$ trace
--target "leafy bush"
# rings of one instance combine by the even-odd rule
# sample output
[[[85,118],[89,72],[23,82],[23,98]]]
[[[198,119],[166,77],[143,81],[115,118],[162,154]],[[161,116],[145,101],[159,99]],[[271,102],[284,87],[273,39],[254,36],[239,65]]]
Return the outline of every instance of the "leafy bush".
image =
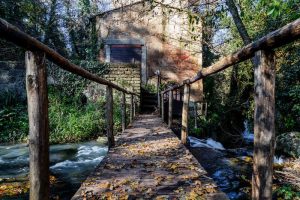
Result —
[[[295,190],[291,185],[286,185],[279,187],[275,192],[275,193],[277,197],[277,199],[282,200],[280,199],[285,200],[295,200],[300,199],[300,192]]]
[[[55,87],[51,86],[48,91],[49,105],[50,142],[51,143],[57,143],[76,142],[95,139],[100,135],[105,134],[106,130],[105,109],[105,100],[103,97],[95,102],[82,103],[80,95],[69,96],[62,92],[60,87]],[[25,142],[27,138],[29,129],[28,124],[27,106],[24,103],[11,106],[4,106],[0,111],[0,143],[14,143]],[[114,95],[114,130],[116,132],[121,130],[121,119],[120,98],[118,95]]]

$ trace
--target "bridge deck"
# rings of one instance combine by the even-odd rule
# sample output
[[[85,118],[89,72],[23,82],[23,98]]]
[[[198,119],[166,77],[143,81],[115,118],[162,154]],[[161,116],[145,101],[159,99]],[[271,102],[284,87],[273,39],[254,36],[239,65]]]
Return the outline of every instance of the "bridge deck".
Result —
[[[74,200],[81,199],[216,199],[220,200],[224,199],[228,199],[224,193],[220,192],[215,184],[210,178],[206,176],[206,172],[192,155],[179,140],[174,133],[163,124],[161,119],[153,115],[139,115],[132,125],[117,139],[117,144],[115,148],[111,149],[106,157],[92,174],[85,181],[72,199]]]

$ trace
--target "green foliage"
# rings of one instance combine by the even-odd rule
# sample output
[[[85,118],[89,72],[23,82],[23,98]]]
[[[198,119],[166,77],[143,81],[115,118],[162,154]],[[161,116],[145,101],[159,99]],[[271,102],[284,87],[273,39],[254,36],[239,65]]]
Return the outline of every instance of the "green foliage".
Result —
[[[105,101],[91,102],[86,105],[82,105],[79,99],[77,99],[78,95],[72,98],[68,97],[62,97],[66,95],[61,93],[57,88],[49,88],[49,101],[50,105],[49,109],[50,135],[50,143],[76,142],[91,139],[95,139],[103,130],[105,124],[102,107]]]
[[[156,93],[157,92],[156,85],[153,84],[149,84],[149,83],[145,85],[144,84],[143,89],[144,89],[149,92],[152,93]]]
[[[282,199],[287,200],[291,200],[300,199],[300,192],[296,190],[290,185],[284,185],[280,187],[275,191],[275,195],[276,194],[278,200]]]
[[[27,136],[29,127],[28,126],[28,122],[27,107],[21,104],[16,104],[18,105],[12,105],[3,107],[0,111],[0,143],[17,143],[26,141]]]
[[[64,92],[61,87],[56,87],[52,86],[48,88],[49,107],[50,143],[57,143],[76,142],[95,139],[100,135],[104,135],[106,131],[105,108],[105,101],[104,97],[99,98],[96,102],[82,102],[82,97],[78,94],[71,96]],[[15,104],[9,106],[7,105],[0,109],[0,127],[1,131],[0,136],[0,143],[17,143],[26,141],[28,134],[28,118],[26,105],[22,104]],[[120,96],[117,94],[114,95],[114,131],[117,132],[121,130],[121,119]]]

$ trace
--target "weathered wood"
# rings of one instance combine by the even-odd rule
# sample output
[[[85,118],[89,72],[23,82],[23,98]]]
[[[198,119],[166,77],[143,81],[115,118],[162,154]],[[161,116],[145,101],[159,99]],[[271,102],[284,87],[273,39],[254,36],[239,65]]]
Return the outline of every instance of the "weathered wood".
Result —
[[[43,52],[48,59],[63,69],[78,75],[85,78],[96,82],[101,84],[108,85],[118,90],[130,94],[138,95],[128,91],[115,84],[89,72],[86,70],[72,63],[67,59],[55,51],[39,41],[25,33],[21,31],[16,27],[4,20],[0,18],[0,37],[12,42],[15,44],[24,48],[27,50]]]
[[[168,106],[169,104],[168,109],[168,127],[170,128],[172,127],[173,115],[173,91],[169,91],[169,102]]]
[[[160,94],[160,89],[161,79],[159,73],[157,76],[157,98],[158,110],[159,114],[163,113],[161,111],[161,102],[162,104]]]
[[[124,132],[126,128],[126,93],[122,92],[122,96],[121,109],[121,117],[122,119],[121,118],[122,123],[121,121],[122,125],[122,132]]]
[[[45,56],[43,53],[30,52],[28,50],[25,55],[26,75],[26,85],[28,106],[29,128],[29,155],[30,159],[29,163],[30,167],[30,200],[40,200],[49,199],[49,132],[48,109],[47,80],[47,75],[45,61],[46,63]]]
[[[253,165],[252,192],[252,199],[257,200],[265,199],[266,200],[272,200],[272,186],[273,164],[274,149],[275,131],[275,60],[274,53],[270,50],[266,51],[261,51],[257,53],[260,59],[259,66],[255,70],[254,74],[255,88],[255,100],[254,127],[254,142]]]
[[[184,95],[183,100],[182,117],[182,123],[181,136],[181,140],[183,144],[185,144],[187,143],[188,131],[188,119],[189,109],[190,91],[190,85],[187,83],[185,83],[184,86]]]
[[[134,116],[134,102],[133,95],[130,95],[130,122],[133,122]]]
[[[197,109],[197,104],[198,103],[194,102],[194,108],[193,106],[194,110],[194,127],[195,129],[198,128],[197,117],[198,119],[198,111],[197,113],[198,109],[197,111],[198,107]]]
[[[215,200],[228,200],[225,194],[221,192],[196,159],[179,140],[175,134],[163,124],[161,119],[156,115],[139,115],[135,120],[130,128],[129,128],[118,138],[117,147],[109,151],[107,155],[96,169],[84,182],[71,200],[113,199],[117,200],[128,199],[161,199],[180,200],[187,199],[196,200],[200,199]]]
[[[113,93],[112,88],[111,86],[107,86],[106,89],[106,114],[107,128],[108,146],[110,148],[115,146],[115,143],[113,131]]]
[[[164,122],[165,120],[165,115],[164,100],[164,94],[162,91],[161,96],[161,111],[162,109],[161,114],[162,112],[161,117]]]
[[[136,99],[133,95],[133,103],[134,101],[133,106],[133,115],[135,118],[136,114],[136,109],[137,111],[136,107],[137,101],[136,103]]]

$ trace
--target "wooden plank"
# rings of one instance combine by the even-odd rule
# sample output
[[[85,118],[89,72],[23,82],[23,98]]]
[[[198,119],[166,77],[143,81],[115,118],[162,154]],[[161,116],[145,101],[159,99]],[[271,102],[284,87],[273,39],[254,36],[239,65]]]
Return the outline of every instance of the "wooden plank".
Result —
[[[168,107],[169,105],[168,110],[168,128],[171,128],[172,127],[173,115],[173,91],[171,91],[173,90],[169,91],[169,102]]]
[[[30,200],[45,200],[49,199],[49,132],[48,109],[47,80],[47,75],[45,62],[46,62],[44,53],[31,52],[27,51],[25,54],[26,76],[26,85],[28,106],[29,128],[29,155],[30,159],[29,163],[30,167]]]
[[[226,195],[219,190],[217,186],[198,162],[196,159],[180,141],[175,134],[163,124],[161,118],[156,115],[139,115],[128,129],[119,137],[115,148],[109,151],[107,155],[97,168],[92,172],[73,197],[72,200],[95,199],[168,199],[173,200],[188,199],[227,200]]]
[[[161,111],[162,109],[161,114],[162,112],[161,116],[163,121],[165,120],[165,114],[164,101],[164,94],[162,91],[161,96]]]
[[[275,131],[275,58],[274,53],[270,50],[266,51],[261,51],[257,53],[260,58],[259,66],[255,70],[254,74],[255,84],[255,100],[254,127],[254,142],[253,165],[252,192],[252,199],[256,200],[265,199],[272,200],[272,186],[273,164],[274,151]]]
[[[130,94],[138,95],[128,91],[115,84],[87,71],[79,66],[72,63],[67,59],[55,51],[39,41],[27,34],[21,31],[16,27],[4,20],[0,18],[0,37],[12,42],[17,45],[26,49],[26,50],[37,51],[43,52],[48,59],[59,66],[61,68],[68,71],[90,80],[94,81],[101,84],[108,85],[118,90]]]
[[[189,83],[185,83],[184,86],[184,95],[183,100],[182,117],[182,123],[181,136],[181,140],[183,144],[187,144],[188,130],[189,107],[190,93],[190,87]]]
[[[121,118],[122,128],[122,132],[124,132],[126,128],[126,93],[124,92],[122,92],[122,96],[121,109],[121,116],[122,120]]]
[[[115,143],[113,131],[113,93],[112,88],[111,86],[107,86],[106,89],[106,114],[107,128],[108,146],[110,148],[115,146]]]

